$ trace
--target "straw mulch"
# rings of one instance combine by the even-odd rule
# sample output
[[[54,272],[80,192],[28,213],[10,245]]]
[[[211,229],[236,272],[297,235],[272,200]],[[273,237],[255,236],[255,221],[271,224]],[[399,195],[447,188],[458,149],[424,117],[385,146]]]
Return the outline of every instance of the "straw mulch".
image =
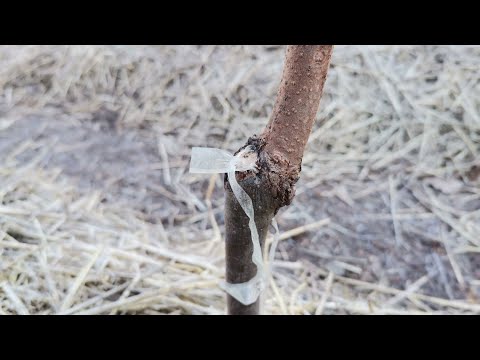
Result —
[[[283,65],[284,46],[3,46],[0,50],[0,314],[225,314],[225,295],[217,285],[224,275],[223,177],[187,173],[191,146],[219,147],[234,153],[251,135],[261,133],[271,112]],[[480,46],[336,46],[319,113],[304,158],[295,201],[276,216],[281,232],[272,279],[265,294],[264,312],[268,314],[480,314]]]

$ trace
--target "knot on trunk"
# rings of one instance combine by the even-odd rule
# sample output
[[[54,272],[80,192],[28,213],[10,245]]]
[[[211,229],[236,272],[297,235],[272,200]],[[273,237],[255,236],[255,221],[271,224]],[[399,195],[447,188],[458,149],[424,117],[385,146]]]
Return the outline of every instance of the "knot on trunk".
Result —
[[[248,139],[247,143],[238,150],[235,154],[237,154],[244,149],[249,146],[257,153],[257,172],[249,171],[237,173],[237,180],[252,198],[254,202],[257,197],[251,193],[254,189],[269,195],[268,206],[264,203],[263,211],[270,211],[275,215],[281,207],[289,205],[293,200],[295,193],[295,185],[299,178],[301,167],[291,164],[289,160],[280,153],[274,152],[272,155],[265,150],[266,141],[263,137],[254,135]],[[226,174],[225,176],[225,190],[231,191]]]

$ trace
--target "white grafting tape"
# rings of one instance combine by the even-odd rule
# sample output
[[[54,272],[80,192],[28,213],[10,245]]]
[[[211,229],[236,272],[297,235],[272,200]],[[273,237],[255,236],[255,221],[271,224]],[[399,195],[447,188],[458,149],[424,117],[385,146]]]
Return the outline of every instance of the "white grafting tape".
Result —
[[[214,148],[206,148],[196,147],[192,148],[192,153],[190,167],[190,173],[227,173],[230,185],[235,196],[248,218],[253,247],[252,261],[257,267],[257,272],[255,276],[247,282],[234,284],[222,282],[221,287],[234,298],[245,305],[250,305],[256,301],[265,287],[265,277],[267,274],[263,264],[258,231],[254,219],[254,212],[252,200],[238,183],[235,176],[235,171],[239,171],[256,170],[256,162],[257,158],[256,154],[250,146],[244,149],[234,156],[223,150]],[[276,244],[278,241],[278,228],[276,222],[273,222],[276,232],[276,240],[272,246],[271,250],[275,251]],[[274,258],[271,251],[270,258]]]
[[[193,147],[192,150],[190,166],[190,173],[225,173],[231,170],[231,162],[234,157],[229,153],[225,151],[220,149],[214,148]]]
[[[275,251],[280,239],[280,234],[277,222],[276,222],[275,218],[272,218],[272,225],[274,228],[275,232],[273,235],[273,241],[270,248],[267,272],[267,277],[269,277],[274,259]]]

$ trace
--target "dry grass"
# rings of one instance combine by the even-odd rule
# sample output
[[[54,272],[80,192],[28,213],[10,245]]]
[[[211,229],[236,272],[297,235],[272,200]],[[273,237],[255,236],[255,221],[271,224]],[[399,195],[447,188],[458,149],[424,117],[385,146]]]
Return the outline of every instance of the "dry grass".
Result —
[[[188,162],[191,146],[219,147],[234,152],[253,134],[261,131],[271,111],[282,68],[284,47],[258,46],[17,46],[2,46],[0,56],[0,314],[224,314],[225,297],[218,285],[224,274],[223,243],[223,198],[221,177],[188,174]],[[480,46],[337,46],[318,117],[306,153],[295,202],[276,217],[282,232],[271,285],[264,297],[266,314],[431,314],[480,313]]]

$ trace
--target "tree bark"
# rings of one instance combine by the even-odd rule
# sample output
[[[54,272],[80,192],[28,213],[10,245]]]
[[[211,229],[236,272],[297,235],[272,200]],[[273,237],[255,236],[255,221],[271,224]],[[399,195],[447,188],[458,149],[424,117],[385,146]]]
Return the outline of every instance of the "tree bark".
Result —
[[[296,45],[287,47],[283,73],[272,115],[262,135],[251,137],[239,151],[251,144],[258,156],[257,164],[258,171],[237,172],[236,177],[240,185],[252,199],[255,215],[255,220],[263,252],[265,240],[270,222],[281,207],[289,205],[294,197],[294,185],[298,181],[303,154],[317,113],[333,49],[333,45]],[[256,266],[252,261],[253,246],[247,217],[234,195],[225,175],[225,189],[226,193],[225,208],[226,242],[226,280],[230,283],[240,283],[250,280],[257,272]],[[227,303],[228,315],[254,315],[259,313],[259,300],[253,304],[246,306],[227,294]]]

